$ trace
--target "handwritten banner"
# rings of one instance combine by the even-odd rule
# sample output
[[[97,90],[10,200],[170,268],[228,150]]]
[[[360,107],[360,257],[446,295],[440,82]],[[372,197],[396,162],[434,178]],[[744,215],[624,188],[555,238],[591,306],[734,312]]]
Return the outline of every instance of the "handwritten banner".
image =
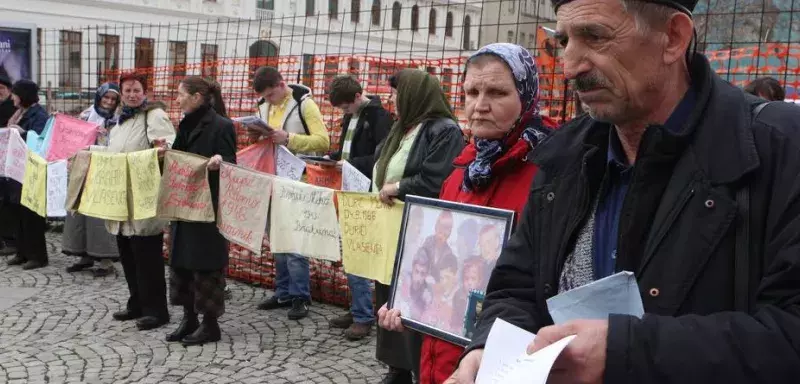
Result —
[[[157,207],[161,175],[158,162],[157,149],[149,149],[149,150],[127,153],[127,159],[131,181],[131,199],[132,203],[131,207],[133,220],[142,220],[156,217],[157,213]]]
[[[7,153],[5,160],[5,170],[6,176],[21,183],[24,182],[28,150],[24,140],[22,138],[18,131],[14,130],[10,130],[10,134]]]
[[[371,194],[347,192],[336,192],[339,204],[339,217],[342,239],[343,264],[346,272],[355,275],[376,280],[387,285],[391,284],[398,239],[400,231],[403,212],[403,203],[398,202],[391,207],[380,202],[376,194]]]
[[[66,212],[65,208],[68,188],[68,165],[66,159],[54,162],[48,163],[46,168],[47,176],[47,181],[46,188],[47,192],[46,211],[48,217],[66,217]]]
[[[68,168],[68,175],[67,196],[65,206],[66,210],[73,212],[78,209],[81,193],[84,187],[84,183],[87,175],[91,159],[91,153],[87,151],[81,151],[74,156],[69,163]]]
[[[274,178],[273,183],[273,194],[270,218],[270,233],[271,249],[273,253],[295,253],[314,258],[333,261],[340,261],[340,232],[333,201],[335,191],[281,178]]]
[[[47,162],[32,151],[28,151],[26,158],[26,170],[22,188],[20,202],[21,204],[40,216],[46,217],[46,190]]]
[[[261,253],[264,231],[268,217],[273,176],[257,172],[223,162],[220,169],[220,186],[217,224],[221,234],[230,241],[246,248],[255,253]]]
[[[0,128],[0,177],[6,177],[6,160],[8,155],[8,151],[9,141],[11,134],[9,128]]]
[[[208,181],[208,172],[206,168],[208,159],[197,155],[171,150],[166,153],[164,161],[164,171],[159,190],[159,197],[157,213],[159,218],[171,220],[195,222],[215,222],[215,215],[212,203],[210,187]]]
[[[328,188],[335,190],[340,190],[342,186],[342,174],[335,166],[324,166],[313,164],[306,164],[307,180],[305,181],[309,184],[321,187]]]
[[[275,154],[275,145],[271,140],[267,139],[251,145],[237,152],[236,157],[238,165],[247,168],[255,170],[260,172],[274,175],[276,173]]]
[[[87,216],[116,221],[128,221],[127,176],[127,154],[92,152],[84,190],[80,199],[79,212]]]
[[[276,175],[282,177],[297,181],[298,181],[302,178],[303,172],[306,166],[306,163],[292,154],[285,146],[279,146],[277,150],[276,159]]]
[[[371,185],[371,180],[360,172],[357,168],[345,160],[342,167],[342,182],[341,189],[342,191],[357,192],[369,192]]]
[[[53,125],[51,129],[52,133],[48,132],[51,136],[48,142],[46,161],[52,161],[63,160],[71,157],[77,152],[94,144],[97,136],[97,131],[96,124],[91,123],[62,114],[55,114]]]

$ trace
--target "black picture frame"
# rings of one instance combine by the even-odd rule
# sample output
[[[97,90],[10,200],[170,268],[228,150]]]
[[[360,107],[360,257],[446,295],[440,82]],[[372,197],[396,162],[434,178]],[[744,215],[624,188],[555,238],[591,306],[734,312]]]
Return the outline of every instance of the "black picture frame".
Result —
[[[394,267],[392,285],[387,308],[401,308],[401,321],[405,327],[436,337],[461,346],[466,346],[470,341],[475,319],[480,312],[488,278],[500,252],[510,237],[515,225],[515,211],[453,202],[416,196],[406,196]],[[490,249],[494,248],[494,236],[499,236],[496,253],[479,251],[477,255],[459,250],[454,251],[450,244],[455,242],[457,250],[463,241],[458,237],[472,235],[475,240],[472,251],[484,245],[478,243],[485,233]],[[420,235],[424,223],[417,223],[432,215],[437,217],[431,234],[426,237]],[[467,287],[466,269],[478,270],[479,289],[475,289],[475,276]],[[477,223],[466,230],[459,228],[456,242],[452,241],[454,233],[454,224],[458,221],[465,228],[468,221]],[[447,231],[449,221],[449,232],[443,241],[443,234],[437,236],[440,220],[444,220],[442,233]],[[455,288],[453,281],[453,259],[457,264]],[[410,224],[414,227],[411,233],[412,238],[408,239]],[[449,220],[444,218],[443,212],[449,212]],[[428,214],[425,210],[440,212]],[[419,285],[410,285],[413,281]]]

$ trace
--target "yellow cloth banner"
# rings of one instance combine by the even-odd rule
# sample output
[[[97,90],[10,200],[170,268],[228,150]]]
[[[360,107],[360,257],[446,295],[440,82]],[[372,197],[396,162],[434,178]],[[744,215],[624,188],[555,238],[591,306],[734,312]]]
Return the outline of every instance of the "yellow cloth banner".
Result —
[[[376,280],[385,285],[391,284],[397,246],[402,220],[404,206],[402,202],[398,202],[393,206],[388,206],[379,202],[377,194],[349,192],[337,192],[340,225],[342,240],[343,263],[346,272],[358,276]]]
[[[128,207],[128,189],[127,158],[126,154],[92,152],[91,159],[83,193],[80,201],[79,212],[87,216],[116,221],[127,221],[129,212]]]
[[[21,204],[42,217],[46,217],[47,211],[47,192],[46,188],[47,172],[47,162],[41,157],[28,149],[27,154],[27,160],[25,168],[25,174],[21,192]]]
[[[127,154],[128,168],[131,180],[131,196],[132,204],[131,208],[132,212],[133,220],[142,220],[156,217],[158,198],[161,176],[156,148],[148,150],[133,152]]]

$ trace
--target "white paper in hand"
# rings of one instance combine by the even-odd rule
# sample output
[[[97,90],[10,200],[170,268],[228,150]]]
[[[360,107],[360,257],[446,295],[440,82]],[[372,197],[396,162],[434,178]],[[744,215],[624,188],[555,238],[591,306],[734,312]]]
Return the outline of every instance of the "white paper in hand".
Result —
[[[306,164],[304,161],[298,158],[293,154],[284,146],[279,146],[276,156],[276,174],[278,177],[282,177],[297,181],[301,180],[304,169],[305,171]]]
[[[609,314],[621,314],[635,316],[641,318],[644,314],[643,304],[636,280],[632,272],[624,271],[547,299],[548,310],[555,324],[562,324],[571,320],[584,319],[607,319]]]
[[[562,351],[576,336],[569,336],[531,355],[527,355],[527,346],[535,339],[535,335],[498,318],[494,323],[488,336],[482,360],[476,380],[476,384],[545,384],[552,366]]]
[[[360,172],[357,168],[345,160],[342,167],[342,191],[353,192],[369,192],[371,185],[371,180]]]
[[[273,130],[268,124],[265,120],[257,116],[247,116],[245,117],[234,118],[234,121],[240,122],[245,128],[249,130],[256,131],[264,135],[270,134]]]
[[[46,187],[47,191],[46,202],[46,211],[48,217],[66,217],[66,211],[65,207],[66,203],[68,178],[68,164],[66,159],[54,162],[48,163],[47,168],[47,176]]]

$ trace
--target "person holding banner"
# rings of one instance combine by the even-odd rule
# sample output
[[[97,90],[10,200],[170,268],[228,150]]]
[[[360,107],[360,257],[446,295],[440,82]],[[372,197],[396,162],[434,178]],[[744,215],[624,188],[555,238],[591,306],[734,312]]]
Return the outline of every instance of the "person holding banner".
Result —
[[[394,123],[384,144],[376,151],[377,160],[373,172],[373,191],[379,191],[379,199],[389,205],[395,198],[403,200],[407,194],[434,198],[438,196],[442,184],[453,170],[453,161],[466,145],[461,130],[437,78],[424,71],[413,69],[404,69],[390,79],[390,84],[396,95],[396,103],[399,119]],[[389,365],[390,370],[384,379],[385,383],[410,383],[413,377],[419,376],[419,356],[421,345],[421,334],[409,332],[403,334],[378,328],[377,359]],[[390,287],[376,282],[376,305],[380,306],[387,302],[390,294]]]
[[[385,139],[392,124],[391,116],[382,106],[379,97],[364,95],[361,84],[351,75],[345,75],[336,78],[331,82],[329,95],[331,104],[345,113],[342,122],[342,143],[339,150],[328,155],[330,159],[338,161],[339,168],[346,160],[368,178],[372,176],[376,148]],[[372,301],[371,285],[368,279],[349,274],[347,278],[352,298],[350,312],[329,321],[331,327],[345,329],[344,336],[350,340],[359,340],[369,335],[375,319]]]
[[[69,256],[78,256],[80,260],[66,269],[70,273],[81,271],[92,267],[96,261],[100,261],[100,266],[93,270],[94,277],[102,277],[116,272],[112,264],[119,256],[116,240],[105,228],[104,220],[90,217],[74,212],[66,215],[62,238],[62,253]],[[108,145],[109,130],[116,122],[116,112],[120,103],[120,88],[114,83],[105,83],[96,91],[94,104],[80,114],[79,118],[98,125],[98,136],[96,144],[104,146]]]
[[[272,67],[261,67],[256,71],[253,81],[253,90],[263,97],[258,104],[259,117],[266,120],[270,128],[269,136],[276,145],[285,145],[293,154],[322,155],[329,150],[330,138],[319,108],[311,96],[311,90],[303,85],[288,84],[277,69]],[[287,315],[290,320],[298,320],[306,317],[311,300],[310,289],[310,269],[308,259],[302,255],[286,253],[273,254],[276,268],[276,283],[275,294],[258,305],[258,309],[264,310],[291,307]]]
[[[46,223],[45,219],[19,203],[21,195],[21,184],[8,178],[5,185],[5,197],[9,205],[8,218],[2,218],[5,220],[9,219],[16,223],[17,247],[17,255],[8,262],[9,265],[18,265],[23,264],[23,269],[27,270],[45,267],[48,263],[48,257],[45,239]],[[35,82],[28,80],[19,80],[13,84],[11,98],[18,109],[8,122],[8,127],[17,130],[24,140],[30,130],[40,135],[44,129],[49,117],[44,108],[38,104],[39,100],[38,94],[39,88]]]
[[[11,220],[7,208],[9,202],[4,201],[3,197],[6,182],[0,176],[0,236],[2,236],[2,241],[0,241],[0,256],[8,256],[16,253],[15,230],[14,220]],[[17,109],[11,97],[12,82],[6,75],[0,74],[0,128],[6,127],[9,119],[13,116]]]
[[[167,224],[164,220],[154,218],[144,220],[106,221],[106,229],[117,238],[118,251],[129,290],[130,296],[125,309],[114,314],[114,319],[119,321],[136,320],[136,327],[142,331],[161,327],[169,322],[169,315],[167,307],[164,263],[162,251],[163,241],[163,232]],[[159,148],[160,154],[173,144],[175,137],[175,130],[162,103],[151,103],[146,99],[148,82],[146,75],[135,73],[129,73],[121,75],[122,108],[117,125],[110,129],[108,151],[116,153],[134,152],[152,148]]]
[[[228,263],[228,242],[220,233],[215,222],[199,223],[178,221],[172,223],[172,237],[170,257],[169,295],[172,305],[183,306],[183,318],[177,329],[165,337],[168,342],[181,342],[185,345],[199,345],[220,340],[221,334],[217,319],[225,312],[225,269]],[[196,76],[189,76],[179,84],[177,101],[185,115],[180,125],[173,149],[191,153],[210,158],[208,165],[209,172],[208,177],[214,211],[217,212],[219,193],[219,169],[221,161],[236,164],[236,132],[232,121],[228,119],[219,84]],[[203,314],[202,325],[198,321],[197,312]]]
[[[555,123],[540,115],[538,102],[539,92],[538,74],[534,60],[527,49],[514,44],[500,43],[485,46],[468,59],[465,71],[464,91],[466,95],[466,112],[474,139],[455,160],[456,168],[443,184],[439,199],[512,210],[518,219],[527,200],[529,187],[537,170],[535,165],[526,161],[529,154],[550,132]],[[452,374],[464,348],[427,335],[423,339],[419,384],[441,384]],[[396,308],[390,310],[384,305],[379,311],[379,325],[387,330],[404,331],[400,318],[402,312]],[[481,257],[474,256],[469,263],[479,268],[492,268],[495,264],[487,265]],[[462,283],[462,295],[455,300],[466,301],[469,288]],[[462,278],[468,273],[466,264],[462,270]],[[456,317],[463,323],[463,312]]]

